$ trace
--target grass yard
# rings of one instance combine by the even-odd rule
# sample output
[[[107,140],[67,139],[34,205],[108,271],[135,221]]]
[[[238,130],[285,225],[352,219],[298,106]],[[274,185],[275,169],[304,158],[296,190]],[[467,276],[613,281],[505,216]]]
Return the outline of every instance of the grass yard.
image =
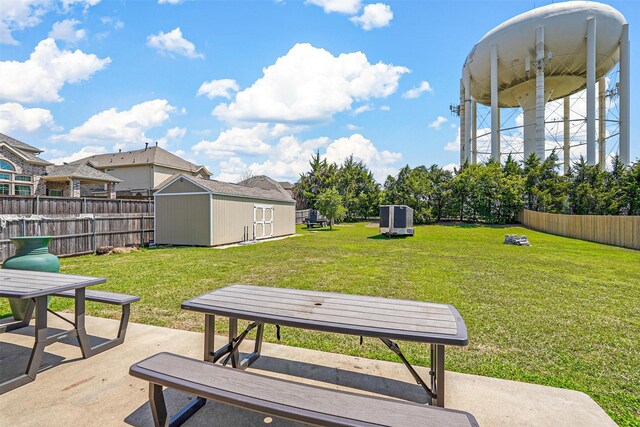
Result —
[[[436,226],[416,227],[416,237],[390,240],[377,237],[377,229],[361,224],[345,224],[332,232],[299,230],[301,237],[222,250],[205,248],[150,249],[124,255],[84,256],[62,260],[62,272],[106,277],[108,282],[95,288],[140,295],[143,300],[132,307],[132,321],[187,330],[203,331],[203,315],[180,310],[180,303],[194,296],[233,283],[240,283],[382,296],[453,304],[467,323],[470,345],[464,348],[448,347],[446,365],[448,370],[528,382],[583,391],[594,398],[619,425],[640,425],[640,252],[548,235],[516,227]],[[359,347],[359,338],[283,328],[281,343],[288,345],[396,361],[395,356],[380,342],[369,338]],[[402,343],[403,350],[410,360],[420,365],[428,365],[426,346]],[[526,234],[534,246],[528,248],[503,245],[505,233]],[[88,303],[89,314],[117,318],[117,309]],[[71,300],[53,300],[54,308],[69,308]],[[276,341],[274,329],[267,328],[265,339]],[[8,303],[1,301],[0,313],[8,312]],[[220,321],[217,327],[226,332],[226,322]]]

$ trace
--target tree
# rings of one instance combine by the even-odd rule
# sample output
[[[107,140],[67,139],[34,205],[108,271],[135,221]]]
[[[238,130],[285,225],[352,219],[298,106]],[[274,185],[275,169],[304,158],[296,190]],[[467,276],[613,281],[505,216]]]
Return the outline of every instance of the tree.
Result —
[[[340,221],[346,215],[346,209],[343,204],[343,199],[335,188],[330,188],[321,193],[316,200],[316,206],[323,215],[329,219],[330,229],[332,230],[335,221]]]
[[[373,175],[362,161],[355,161],[352,155],[345,159],[345,160],[336,173],[335,186],[340,195],[343,197],[344,205],[347,210],[346,217],[347,220],[354,220],[376,215],[377,210],[380,200],[380,186],[375,180]]]
[[[322,159],[318,150],[309,163],[311,170],[305,174],[301,174],[299,179],[294,188],[295,195],[300,198],[305,206],[309,208],[317,208],[316,203],[317,197],[325,190],[334,186],[336,177],[337,166],[333,163],[329,164],[326,159]]]

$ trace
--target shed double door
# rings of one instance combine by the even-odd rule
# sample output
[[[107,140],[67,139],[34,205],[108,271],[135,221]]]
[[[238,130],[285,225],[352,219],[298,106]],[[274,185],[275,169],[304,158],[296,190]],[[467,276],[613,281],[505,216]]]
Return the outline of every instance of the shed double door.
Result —
[[[273,236],[273,224],[274,210],[273,206],[269,205],[254,205],[254,226],[253,224],[254,238],[257,239],[261,239],[268,238]]]

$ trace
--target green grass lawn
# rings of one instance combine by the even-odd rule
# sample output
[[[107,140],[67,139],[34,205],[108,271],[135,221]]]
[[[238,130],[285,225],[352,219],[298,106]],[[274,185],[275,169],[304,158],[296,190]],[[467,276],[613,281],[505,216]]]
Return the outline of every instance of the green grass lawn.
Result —
[[[95,288],[140,295],[143,299],[132,308],[132,321],[187,330],[203,331],[203,315],[179,309],[181,301],[232,283],[239,283],[382,296],[453,304],[459,311],[468,326],[469,346],[462,348],[448,347],[446,369],[455,371],[580,390],[591,396],[621,425],[640,425],[640,252],[548,235],[516,227],[434,226],[416,226],[416,237],[390,240],[378,238],[376,229],[360,224],[345,224],[332,232],[299,230],[301,237],[222,250],[205,248],[148,249],[124,255],[84,256],[62,260],[62,272],[106,277],[108,282]],[[281,343],[288,345],[396,361],[395,356],[379,341],[367,338],[361,348],[358,338],[284,328]],[[402,342],[404,353],[418,365],[428,365],[427,346]],[[533,246],[529,248],[503,245],[505,233],[527,234]],[[89,314],[117,318],[117,309],[88,303]],[[71,300],[54,300],[54,308],[69,308]],[[267,328],[267,341],[276,341],[274,330]],[[0,303],[0,313],[8,312],[8,306],[4,301]],[[219,321],[218,329],[226,332],[226,322]]]

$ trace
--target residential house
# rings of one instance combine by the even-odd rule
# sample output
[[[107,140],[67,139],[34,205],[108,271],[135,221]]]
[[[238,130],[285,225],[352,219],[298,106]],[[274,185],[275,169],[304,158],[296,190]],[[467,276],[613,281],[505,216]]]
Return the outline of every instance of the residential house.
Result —
[[[95,155],[72,162],[71,165],[87,165],[113,176],[121,181],[115,185],[117,197],[149,196],[153,193],[153,189],[170,177],[176,174],[182,174],[199,178],[210,179],[211,173],[203,166],[194,164],[179,157],[160,147],[156,145],[152,146],[145,144],[145,148],[131,151]]]
[[[106,197],[115,197],[115,186],[120,180],[107,174],[86,166],[55,165],[38,157],[44,151],[8,136],[0,133],[0,195],[18,195],[22,196],[43,195],[69,197],[81,197],[81,188],[101,186]]]

